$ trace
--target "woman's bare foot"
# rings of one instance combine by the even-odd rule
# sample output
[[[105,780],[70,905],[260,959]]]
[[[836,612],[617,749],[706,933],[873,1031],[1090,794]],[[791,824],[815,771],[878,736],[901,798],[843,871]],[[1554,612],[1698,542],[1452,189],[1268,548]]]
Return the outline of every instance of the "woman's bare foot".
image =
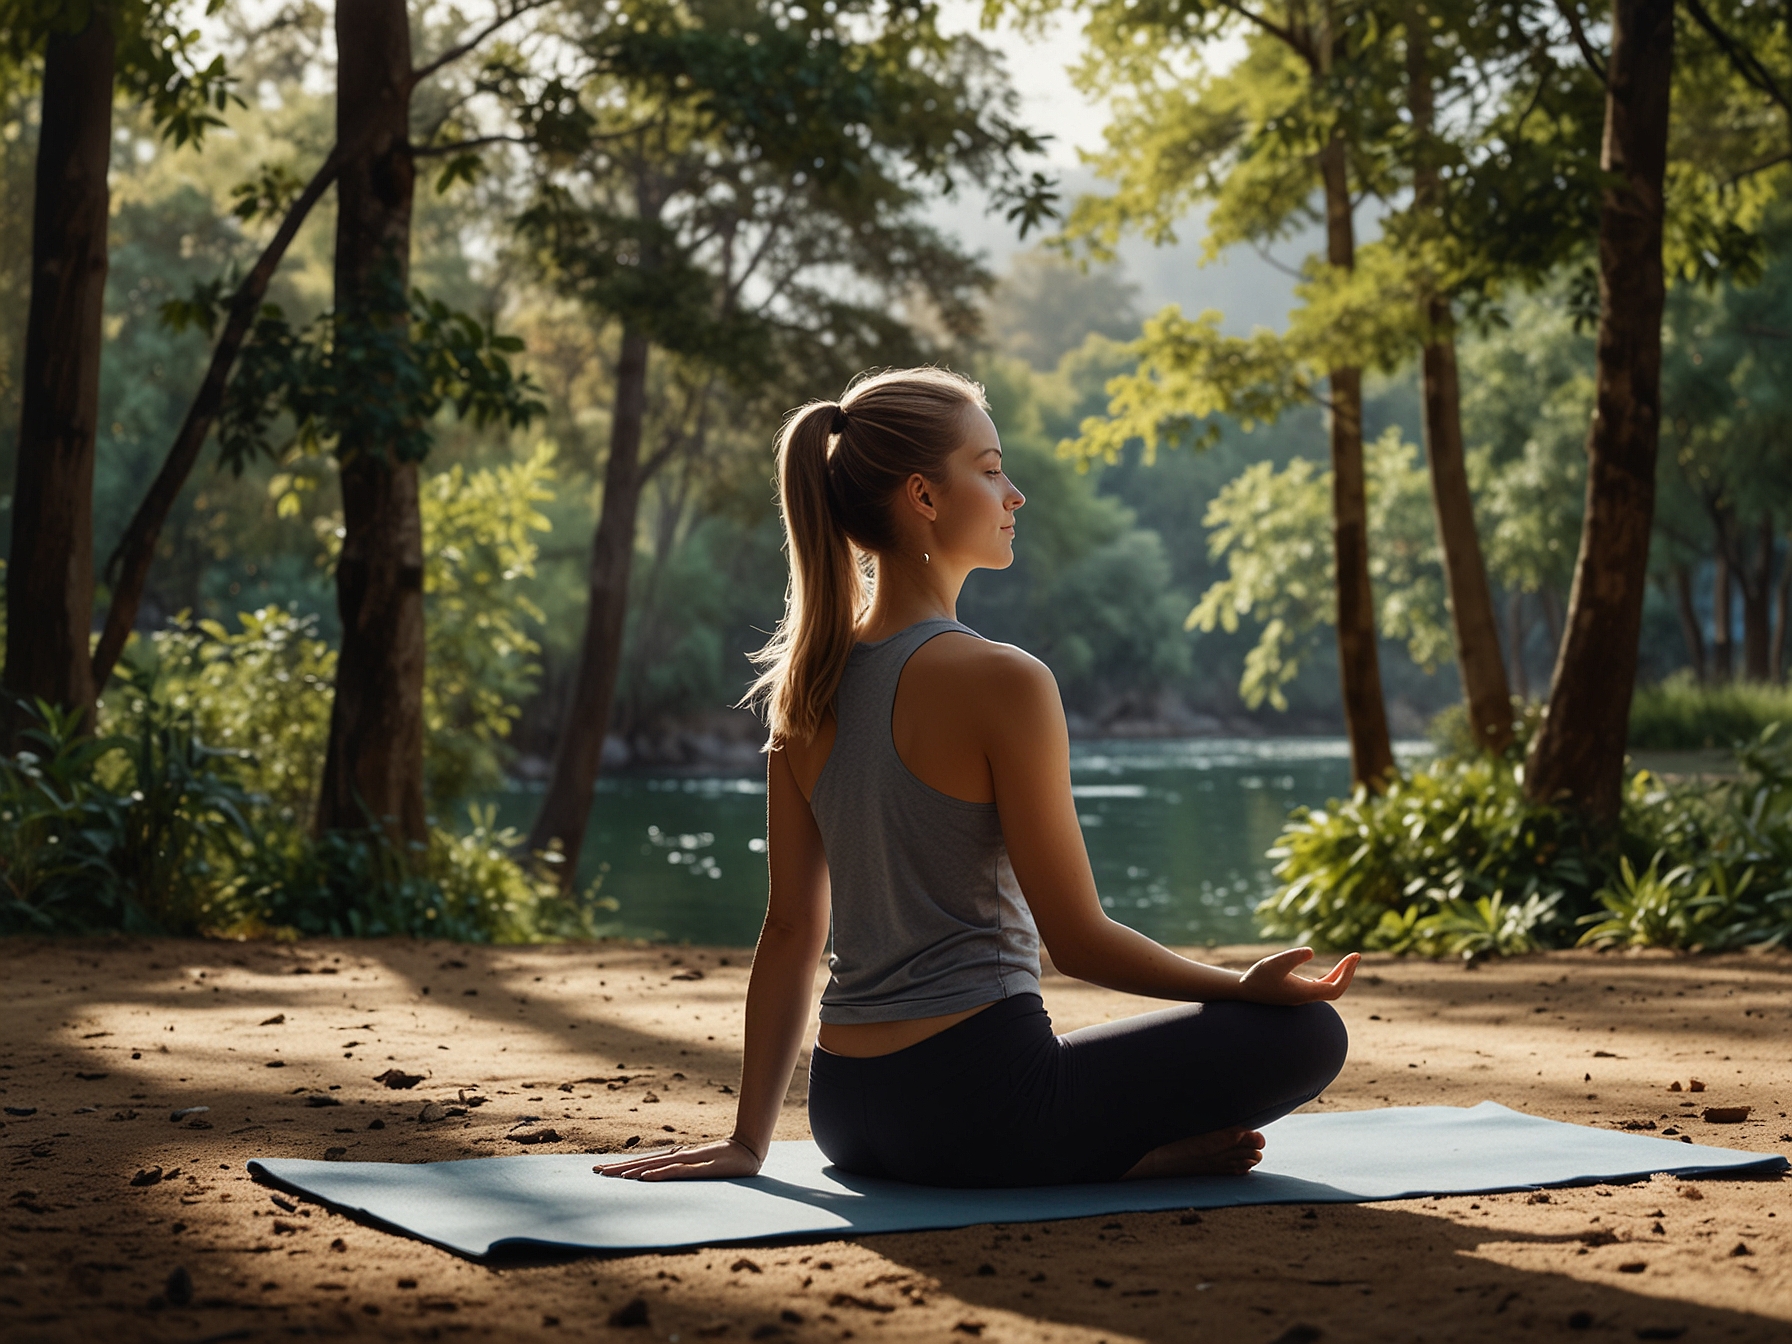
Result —
[[[1231,1127],[1172,1142],[1153,1150],[1126,1172],[1122,1179],[1139,1179],[1194,1175],[1243,1175],[1261,1162],[1265,1138],[1261,1132],[1240,1127]]]

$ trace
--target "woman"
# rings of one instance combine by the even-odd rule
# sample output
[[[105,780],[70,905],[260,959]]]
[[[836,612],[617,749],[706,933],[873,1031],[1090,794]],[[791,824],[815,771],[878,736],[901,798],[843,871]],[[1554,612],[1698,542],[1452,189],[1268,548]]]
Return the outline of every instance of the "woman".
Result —
[[[1261,1158],[1261,1126],[1317,1096],[1341,1068],[1347,1040],[1331,1001],[1347,990],[1358,959],[1352,954],[1320,980],[1293,974],[1311,950],[1286,950],[1239,973],[1191,962],[1106,917],[1099,902],[1072,800],[1066,721],[1050,670],[1019,649],[983,640],[954,619],[957,595],[971,570],[1012,564],[1015,514],[1025,499],[1004,474],[1000,442],[978,384],[926,367],[863,377],[839,403],[810,403],[787,420],[778,445],[778,476],[792,568],[785,617],[759,658],[764,670],[751,695],[767,706],[770,902],[749,981],[740,1100],[733,1137],[606,1166],[605,1174],[649,1180],[750,1176],[763,1164],[811,1010],[813,971],[833,925],[833,951],[810,1073],[809,1114],[814,1138],[833,1164],[855,1173],[950,1186],[1028,1185],[1250,1170]],[[1125,992],[1187,1002],[1178,1007],[1055,1036],[1038,992],[1040,939],[1060,972]]]

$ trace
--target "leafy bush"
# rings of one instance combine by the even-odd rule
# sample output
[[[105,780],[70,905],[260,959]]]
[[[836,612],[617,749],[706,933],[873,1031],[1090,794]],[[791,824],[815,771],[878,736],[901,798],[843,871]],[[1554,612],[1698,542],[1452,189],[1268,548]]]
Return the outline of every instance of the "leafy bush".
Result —
[[[1733,747],[1757,738],[1770,724],[1792,725],[1792,687],[1757,683],[1736,683],[1712,686],[1702,685],[1687,672],[1681,672],[1656,685],[1639,687],[1633,700],[1628,737],[1630,747],[1660,750],[1690,750]]]
[[[1437,758],[1396,781],[1380,796],[1360,790],[1321,809],[1296,809],[1271,852],[1282,887],[1257,908],[1265,936],[1306,940],[1326,947],[1428,951],[1460,937],[1477,917],[1501,950],[1510,950],[1555,920],[1557,907],[1583,905],[1598,882],[1576,828],[1564,815],[1526,799],[1512,762],[1484,755]]]
[[[1265,936],[1306,940],[1320,946],[1473,956],[1511,953],[1576,942],[1603,947],[1713,948],[1780,942],[1792,936],[1792,735],[1771,726],[1738,755],[1739,777],[1726,781],[1669,781],[1640,770],[1628,780],[1616,835],[1589,834],[1568,813],[1528,800],[1521,787],[1524,725],[1519,743],[1507,757],[1443,753],[1374,797],[1363,791],[1319,809],[1296,809],[1271,852],[1282,886],[1257,908]]]
[[[237,632],[212,619],[194,621],[183,612],[149,638],[161,695],[172,709],[191,715],[198,733],[209,743],[245,754],[240,774],[247,786],[302,826],[308,824],[325,755],[337,654],[317,634],[317,618],[271,606],[237,615]]]
[[[229,919],[238,883],[235,860],[241,846],[253,842],[249,796],[235,778],[240,756],[204,746],[189,717],[156,700],[144,681],[127,682],[122,730],[98,739],[80,733],[77,718],[40,703],[35,709],[36,725],[23,734],[34,747],[0,760],[0,887],[5,888],[0,930],[23,931],[114,929],[192,933]]]
[[[516,861],[523,837],[510,828],[494,829],[494,810],[475,807],[468,812],[472,828],[463,834],[435,826],[420,853],[408,854],[378,830],[361,833],[330,832],[316,839],[288,826],[245,856],[239,932],[289,931],[300,935],[437,937],[470,942],[522,943],[572,937],[600,937],[615,930],[595,922],[593,908],[617,908],[614,901],[597,901],[595,888],[579,899],[564,895],[553,880]]]

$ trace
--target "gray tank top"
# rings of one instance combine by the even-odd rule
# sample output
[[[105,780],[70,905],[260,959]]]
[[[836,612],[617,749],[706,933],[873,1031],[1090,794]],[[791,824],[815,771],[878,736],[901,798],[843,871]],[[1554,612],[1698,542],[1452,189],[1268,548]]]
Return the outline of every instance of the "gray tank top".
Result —
[[[995,804],[960,800],[929,787],[905,767],[892,740],[891,719],[899,678],[908,658],[927,641],[947,631],[975,632],[948,618],[931,618],[880,641],[854,646],[835,698],[836,738],[809,800],[826,850],[831,883],[833,922],[831,978],[821,1000],[820,1021],[844,1024],[884,1022],[950,1014],[1018,994],[1039,992],[1039,936],[1010,864]]]

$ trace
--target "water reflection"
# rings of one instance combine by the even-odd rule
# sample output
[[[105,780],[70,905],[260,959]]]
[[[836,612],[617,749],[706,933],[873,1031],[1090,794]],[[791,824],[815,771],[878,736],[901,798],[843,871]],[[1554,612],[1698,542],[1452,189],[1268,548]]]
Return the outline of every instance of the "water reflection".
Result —
[[[1342,739],[1198,740],[1081,742],[1072,744],[1072,790],[1104,907],[1117,919],[1163,941],[1182,944],[1241,940],[1255,936],[1250,910],[1272,884],[1265,855],[1292,806],[1317,804],[1348,789],[1348,746]],[[751,778],[659,779],[616,775],[601,780],[581,863],[581,888],[602,875],[603,894],[619,901],[621,926],[632,936],[743,946],[755,940],[766,903],[764,781]],[[518,791],[499,798],[500,820],[526,830],[539,796]],[[1397,749],[1403,757],[1429,749],[1410,742]]]

